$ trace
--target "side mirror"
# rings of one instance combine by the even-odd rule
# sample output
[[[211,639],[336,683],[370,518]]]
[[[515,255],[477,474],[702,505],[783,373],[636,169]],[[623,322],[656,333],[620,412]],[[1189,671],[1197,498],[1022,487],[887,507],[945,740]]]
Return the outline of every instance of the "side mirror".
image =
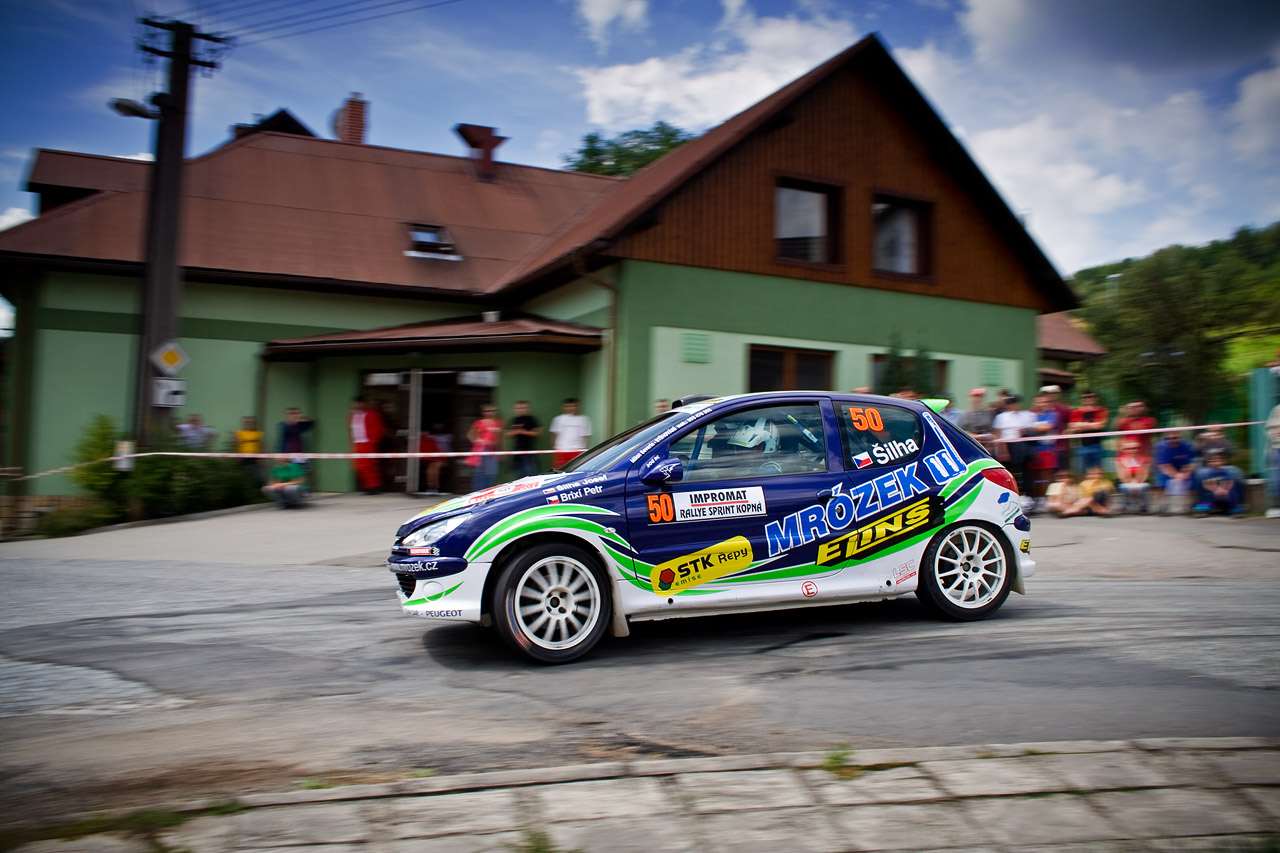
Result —
[[[652,487],[658,487],[665,484],[679,482],[683,480],[683,467],[681,461],[674,457],[653,457],[640,468],[639,478],[645,484]]]

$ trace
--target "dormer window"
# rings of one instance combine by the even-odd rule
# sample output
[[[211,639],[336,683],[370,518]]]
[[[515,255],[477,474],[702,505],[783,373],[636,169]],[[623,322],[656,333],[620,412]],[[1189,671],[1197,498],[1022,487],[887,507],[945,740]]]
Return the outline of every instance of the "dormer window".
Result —
[[[403,253],[409,257],[459,261],[463,259],[452,239],[442,226],[419,224],[408,225],[410,248]]]

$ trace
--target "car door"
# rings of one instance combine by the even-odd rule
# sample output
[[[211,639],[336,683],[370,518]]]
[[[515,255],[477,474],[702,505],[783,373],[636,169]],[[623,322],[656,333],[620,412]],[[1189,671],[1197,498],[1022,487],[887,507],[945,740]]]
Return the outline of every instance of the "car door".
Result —
[[[785,398],[774,403],[754,403],[716,414],[676,435],[653,453],[681,460],[682,480],[652,487],[640,480],[644,459],[631,467],[626,488],[626,509],[631,543],[637,555],[637,578],[649,588],[632,600],[631,613],[675,608],[712,609],[748,601],[805,597],[806,571],[792,571],[790,556],[772,548],[767,530],[772,521],[816,507],[810,514],[822,515],[820,501],[845,481],[830,400]]]

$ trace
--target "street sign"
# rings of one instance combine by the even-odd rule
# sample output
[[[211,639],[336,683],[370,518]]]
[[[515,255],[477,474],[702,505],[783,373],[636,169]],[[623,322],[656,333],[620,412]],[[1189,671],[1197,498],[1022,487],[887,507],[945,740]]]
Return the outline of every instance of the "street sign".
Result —
[[[187,381],[182,379],[161,378],[157,377],[153,379],[153,395],[152,402],[154,406],[171,408],[184,406],[186,402],[186,395]]]
[[[174,340],[169,340],[157,347],[150,354],[151,363],[161,372],[170,377],[175,376],[190,362],[190,358],[183,348]]]

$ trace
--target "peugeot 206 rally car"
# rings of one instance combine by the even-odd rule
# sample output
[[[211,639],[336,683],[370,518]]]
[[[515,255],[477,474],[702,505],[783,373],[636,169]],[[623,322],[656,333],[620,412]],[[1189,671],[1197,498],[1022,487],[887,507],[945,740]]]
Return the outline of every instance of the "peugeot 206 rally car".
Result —
[[[1022,514],[1013,477],[975,442],[923,403],[869,395],[781,392],[676,401],[676,407],[587,451],[560,471],[522,479],[446,501],[401,525],[387,565],[398,578],[401,607],[409,615],[492,624],[506,643],[540,662],[566,662],[589,651],[607,631],[625,637],[630,621],[890,599],[911,592],[937,616],[969,621],[990,615],[1033,574],[1027,518]]]

